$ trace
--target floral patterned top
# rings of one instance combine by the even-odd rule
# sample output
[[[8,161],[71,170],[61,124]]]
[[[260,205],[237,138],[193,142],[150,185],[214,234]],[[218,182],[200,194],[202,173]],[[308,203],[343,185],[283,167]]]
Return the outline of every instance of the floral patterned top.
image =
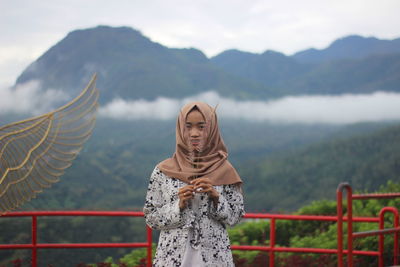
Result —
[[[151,175],[144,208],[146,222],[151,228],[161,230],[155,258],[152,266],[175,267],[182,267],[182,260],[189,244],[195,250],[200,250],[203,266],[212,267],[229,267],[234,266],[229,239],[226,229],[226,225],[232,226],[236,224],[244,214],[243,196],[237,185],[222,185],[213,187],[220,193],[219,200],[217,207],[209,198],[206,193],[196,193],[195,200],[198,207],[196,210],[190,205],[181,212],[179,208],[179,204],[178,189],[186,185],[186,183],[174,178],[169,177],[163,173],[156,167]]]

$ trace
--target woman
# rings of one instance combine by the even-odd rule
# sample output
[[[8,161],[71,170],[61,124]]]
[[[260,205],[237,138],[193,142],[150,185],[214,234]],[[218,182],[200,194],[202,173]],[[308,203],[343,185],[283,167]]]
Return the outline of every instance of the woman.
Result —
[[[146,222],[151,228],[161,230],[155,259],[154,266],[176,267],[219,266],[234,266],[225,224],[231,226],[237,223],[244,214],[243,199],[240,187],[242,182],[236,171],[227,159],[227,151],[219,131],[215,110],[205,103],[199,102],[194,102],[186,105],[182,108],[177,120],[176,135],[176,150],[172,157],[165,160],[158,164],[151,175],[144,210]]]

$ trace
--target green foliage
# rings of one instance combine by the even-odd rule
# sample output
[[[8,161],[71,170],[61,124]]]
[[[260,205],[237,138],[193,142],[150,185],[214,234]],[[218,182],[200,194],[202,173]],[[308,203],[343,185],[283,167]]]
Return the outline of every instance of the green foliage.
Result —
[[[320,221],[292,221],[278,220],[276,223],[276,240],[277,246],[307,248],[314,248],[337,249],[337,223]],[[269,229],[269,220],[259,221],[250,221],[244,222],[229,230],[229,234],[232,244],[239,245],[268,245]],[[400,207],[400,198],[384,199],[355,200],[353,203],[353,210],[354,216],[361,216],[377,217],[381,209],[386,206]],[[321,200],[313,202],[299,209],[295,214],[304,215],[336,215],[336,201]],[[302,254],[303,259],[300,259],[292,253],[278,253],[276,257],[278,262],[285,266],[290,262],[296,261],[301,262],[313,259],[314,264],[327,259],[316,254]],[[357,250],[377,251],[378,247],[377,236],[368,236],[370,237],[359,238],[354,241],[353,248]],[[254,251],[233,251],[237,262],[244,261],[251,264],[261,253],[254,253]],[[361,232],[375,230],[379,229],[377,223],[353,223],[353,232]],[[379,192],[400,192],[400,183],[395,183],[389,180],[386,185],[381,187]],[[393,237],[389,234],[385,239],[385,254],[388,262],[392,252],[393,242]],[[376,258],[358,257],[356,260],[362,266],[376,266]],[[385,228],[393,227],[393,215],[389,214],[385,218]],[[344,235],[343,240],[346,240],[347,223],[343,226]],[[333,257],[329,261],[336,261]],[[343,246],[346,248],[346,241]],[[326,266],[324,265],[314,265],[317,266]]]
[[[108,257],[104,262],[112,265],[109,267],[117,267],[121,266],[121,264],[125,267],[139,267],[144,266],[146,261],[147,255],[147,249],[145,248],[138,248],[140,249],[135,249],[133,250],[129,253],[120,258],[118,262],[114,261],[112,257]],[[155,253],[157,245],[153,242],[152,249],[152,257],[154,258]]]
[[[252,245],[256,246],[260,245],[267,246],[269,243],[269,225],[268,221],[264,220],[257,220],[250,223],[244,223],[240,224],[233,228],[229,228],[228,231],[232,245]],[[235,250],[232,255],[237,259],[243,260],[249,264],[253,264],[256,257],[260,252],[256,251],[245,251]]]

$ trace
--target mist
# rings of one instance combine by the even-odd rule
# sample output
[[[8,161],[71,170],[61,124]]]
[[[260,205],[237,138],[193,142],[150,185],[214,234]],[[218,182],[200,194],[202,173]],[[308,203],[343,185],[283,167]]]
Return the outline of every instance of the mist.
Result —
[[[197,95],[181,99],[159,97],[151,101],[142,99],[136,100],[128,100],[116,98],[104,106],[100,107],[99,116],[118,120],[166,120],[175,119],[181,107],[191,101],[203,101],[213,106],[217,106],[217,113],[220,118],[244,120],[258,122],[314,124],[349,124],[363,122],[375,122],[400,120],[400,93],[386,92],[378,92],[367,94],[319,95],[289,96],[267,101],[257,100],[242,101],[220,96],[217,92],[210,91]],[[69,96],[60,90],[53,89],[41,90],[41,83],[36,79],[20,85],[15,88],[0,88],[0,117],[11,113],[33,115],[37,115],[48,112],[65,104],[70,100]]]
[[[41,86],[41,82],[38,80],[31,80],[25,83],[17,85],[15,88],[7,87],[0,88],[0,116],[4,116],[8,114],[16,114],[37,115],[48,112],[69,100],[69,96],[60,90],[51,89],[43,90]]]
[[[176,99],[160,97],[153,101],[139,100],[132,101],[124,100],[119,98],[114,100],[100,109],[100,116],[122,120],[152,119],[161,120],[172,119],[176,118],[180,108],[186,103],[192,101],[203,101],[213,106],[218,106],[217,111],[218,116],[222,118],[239,119],[262,122],[314,124],[349,124],[361,122],[372,122],[400,120],[400,93],[378,92],[370,94],[347,94],[335,96],[318,95],[290,96],[268,101],[241,101],[223,97],[214,92],[207,92],[192,97],[181,99]]]

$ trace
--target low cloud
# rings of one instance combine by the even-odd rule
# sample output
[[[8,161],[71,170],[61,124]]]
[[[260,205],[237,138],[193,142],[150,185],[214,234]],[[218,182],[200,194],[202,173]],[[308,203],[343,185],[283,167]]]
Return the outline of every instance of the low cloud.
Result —
[[[220,96],[215,92],[206,92],[198,95],[182,99],[160,97],[152,101],[144,100],[126,100],[117,98],[100,108],[99,116],[107,118],[122,120],[138,120],[142,119],[159,120],[175,119],[181,107],[191,101],[203,101],[213,106],[218,105],[217,113],[220,118],[229,119],[239,119],[260,122],[318,124],[348,124],[362,122],[373,122],[393,120],[400,120],[400,93],[378,92],[370,94],[359,95],[347,94],[335,96],[310,95],[300,96],[290,96],[268,101],[241,101]],[[34,80],[13,88],[0,88],[0,117],[11,113],[33,115],[38,115],[50,111],[63,105],[71,98],[60,90],[51,89],[45,90],[41,89],[40,81]]]
[[[53,89],[42,90],[40,81],[36,80],[32,80],[25,83],[18,85],[14,88],[8,87],[0,88],[0,115],[13,114],[11,113],[17,114],[38,115],[52,110],[68,100],[68,95],[61,91]]]
[[[121,99],[116,99],[100,109],[100,116],[123,120],[152,119],[164,120],[176,118],[180,108],[187,102],[197,100],[206,102],[214,106],[218,104],[218,114],[220,118],[238,119],[242,119],[261,122],[266,121],[280,123],[294,123],[313,124],[317,123],[332,124],[348,124],[360,122],[375,122],[389,120],[400,120],[400,93],[378,92],[370,94],[358,95],[348,94],[336,96],[324,96],[320,95],[306,96],[291,96],[269,101],[240,101],[229,98],[222,97],[214,92],[208,92],[195,96],[182,99],[176,99],[160,97],[152,101],[141,100],[129,101]]]

